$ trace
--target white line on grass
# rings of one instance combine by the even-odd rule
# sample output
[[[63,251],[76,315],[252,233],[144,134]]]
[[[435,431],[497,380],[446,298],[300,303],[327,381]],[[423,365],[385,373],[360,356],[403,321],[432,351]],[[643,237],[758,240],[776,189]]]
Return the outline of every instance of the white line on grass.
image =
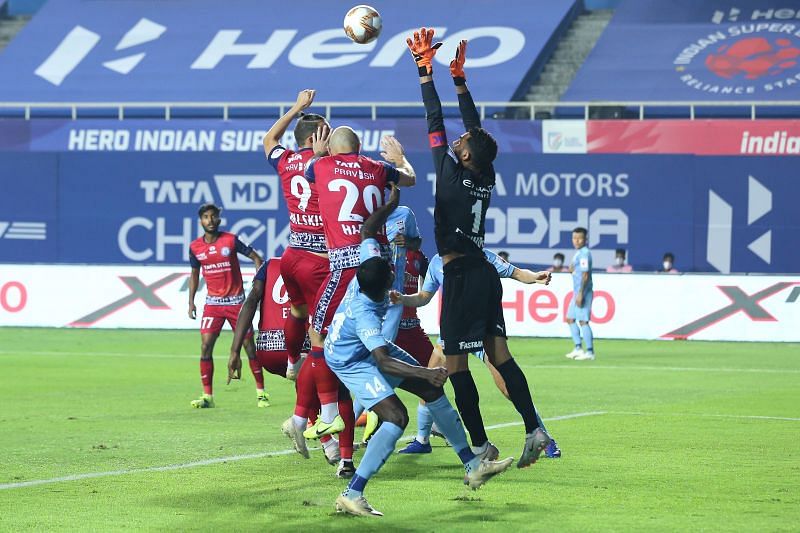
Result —
[[[790,417],[765,416],[759,415],[743,415],[721,414],[689,413],[665,413],[643,412],[609,411],[604,414],[623,416],[657,416],[661,417],[666,416],[692,417],[715,418],[741,419],[764,420],[774,420],[783,421],[800,422],[800,418]]]
[[[751,373],[784,374],[800,374],[800,369],[783,369],[749,368],[711,367],[670,367],[631,365],[627,366],[623,365],[618,365],[586,364],[576,363],[574,364],[544,365],[519,365],[523,368],[540,369],[554,369],[607,370],[657,371],[678,372],[696,372]]]
[[[179,464],[109,471],[88,473],[45,479],[0,484],[0,490],[4,490],[88,479],[151,472],[163,472],[238,461],[288,455],[298,453],[293,449],[242,455],[237,455],[203,460]],[[547,421],[567,420],[576,418],[601,415],[606,413],[601,411],[577,413],[543,419]],[[500,424],[486,427],[487,430],[513,426],[522,425],[521,421],[512,423]],[[309,448],[309,450],[317,450],[320,448]]]

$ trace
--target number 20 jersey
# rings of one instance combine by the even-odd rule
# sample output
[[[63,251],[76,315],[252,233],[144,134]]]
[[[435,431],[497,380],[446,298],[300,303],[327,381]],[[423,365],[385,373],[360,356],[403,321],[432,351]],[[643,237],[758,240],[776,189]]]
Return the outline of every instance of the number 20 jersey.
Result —
[[[276,170],[280,178],[282,190],[289,214],[290,226],[289,247],[314,252],[326,252],[325,237],[316,186],[308,181],[304,176],[306,165],[313,156],[313,150],[309,148],[302,148],[296,152],[277,144],[270,152],[267,157],[269,162]]]
[[[388,182],[397,182],[399,178],[398,171],[392,166],[355,153],[321,157],[306,167],[306,177],[311,184],[316,184],[328,248],[331,271],[359,266],[359,250],[361,243],[361,226],[373,211],[384,204],[384,191]],[[380,244],[388,245],[387,234],[383,231],[375,237]]]

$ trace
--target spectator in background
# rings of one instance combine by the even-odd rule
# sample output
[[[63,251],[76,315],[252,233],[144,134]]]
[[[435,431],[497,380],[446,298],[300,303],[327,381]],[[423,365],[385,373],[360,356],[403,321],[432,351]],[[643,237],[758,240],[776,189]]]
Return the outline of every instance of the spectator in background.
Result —
[[[547,271],[552,272],[563,272],[567,270],[564,265],[565,256],[561,253],[556,253],[553,257],[553,262],[552,266],[547,269]]]
[[[504,251],[500,251],[496,254],[505,261],[508,262],[510,261],[509,258],[510,257],[508,252]]]
[[[666,252],[663,257],[662,268],[656,272],[660,273],[675,274],[680,272],[674,267],[674,255],[670,252]]]
[[[633,267],[626,263],[626,250],[621,248],[617,248],[615,254],[615,259],[613,264],[607,267],[606,271],[610,273],[629,273],[633,271]]]

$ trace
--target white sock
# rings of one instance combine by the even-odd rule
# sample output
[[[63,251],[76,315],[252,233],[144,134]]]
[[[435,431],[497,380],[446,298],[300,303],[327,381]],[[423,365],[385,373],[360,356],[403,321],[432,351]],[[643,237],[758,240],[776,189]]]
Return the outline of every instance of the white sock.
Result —
[[[429,444],[429,439],[428,437],[424,437],[417,435],[416,438],[416,440],[422,444]]]
[[[327,404],[321,404],[321,420],[325,423],[331,423],[338,414],[339,416],[338,403],[331,403]]]
[[[307,424],[308,419],[297,415],[293,415],[292,418],[294,425],[298,428],[302,430],[306,430]]]

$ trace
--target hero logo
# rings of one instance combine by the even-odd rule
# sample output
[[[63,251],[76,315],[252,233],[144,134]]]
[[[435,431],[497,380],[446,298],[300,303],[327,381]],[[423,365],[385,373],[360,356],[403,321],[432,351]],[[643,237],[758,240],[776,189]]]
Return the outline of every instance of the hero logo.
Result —
[[[800,84],[800,70],[797,65],[800,54],[800,25],[771,22],[758,22],[733,25],[701,37],[682,50],[673,62],[683,84],[702,93],[728,95],[732,94],[749,95],[759,93],[770,93]],[[702,67],[687,71],[701,61]]]
[[[726,274],[731,272],[732,231],[733,223],[733,208],[714,191],[709,189],[707,244],[707,262],[721,272]],[[772,192],[752,176],[748,178],[748,202],[747,225],[751,225],[772,210]],[[749,244],[747,248],[767,264],[771,264],[771,230],[768,230]]]
[[[299,34],[297,29],[275,29],[264,42],[244,43],[239,41],[244,30],[225,29],[218,32],[189,67],[194,70],[214,70],[225,57],[251,56],[246,69],[269,69],[286,50]],[[376,47],[377,42],[358,44],[348,41],[340,28],[322,30],[300,38],[288,51],[288,60],[293,66],[306,69],[323,69],[343,67],[364,60]],[[34,72],[57,87],[84,60],[101,39],[100,35],[81,26],[75,26]],[[460,30],[443,40],[444,45],[454,50],[461,39],[492,38],[496,43],[496,47],[484,56],[470,56],[469,68],[491,67],[504,63],[518,56],[525,46],[525,35],[518,29],[505,26],[484,26]],[[393,67],[408,53],[405,38],[417,28],[410,28],[382,40],[383,45],[370,60],[369,67]],[[115,49],[120,50],[139,45],[159,38],[167,28],[143,17],[120,41]],[[145,52],[102,63],[105,67],[122,74],[130,73],[144,57]],[[435,59],[442,65],[449,65],[449,54],[439,54]],[[445,27],[435,27],[437,36],[444,36],[449,30]]]
[[[783,20],[800,19],[800,10],[789,8],[780,8],[778,9],[771,8],[767,9],[754,9],[749,16],[749,20]],[[742,11],[736,7],[731,7],[728,12],[717,10],[713,14],[711,19],[714,24],[721,24],[725,22],[737,22],[740,18],[745,19],[748,17],[740,17]]]
[[[101,40],[100,35],[79,25],[73,28],[50,55],[35,69],[35,74],[56,86],[60,86],[64,80],[88,55]],[[165,32],[167,28],[146,18],[141,18],[120,40],[115,47],[117,51],[123,50],[156,40]],[[103,66],[115,72],[126,75],[132,71],[142,60],[146,54],[143,52],[104,62]]]

